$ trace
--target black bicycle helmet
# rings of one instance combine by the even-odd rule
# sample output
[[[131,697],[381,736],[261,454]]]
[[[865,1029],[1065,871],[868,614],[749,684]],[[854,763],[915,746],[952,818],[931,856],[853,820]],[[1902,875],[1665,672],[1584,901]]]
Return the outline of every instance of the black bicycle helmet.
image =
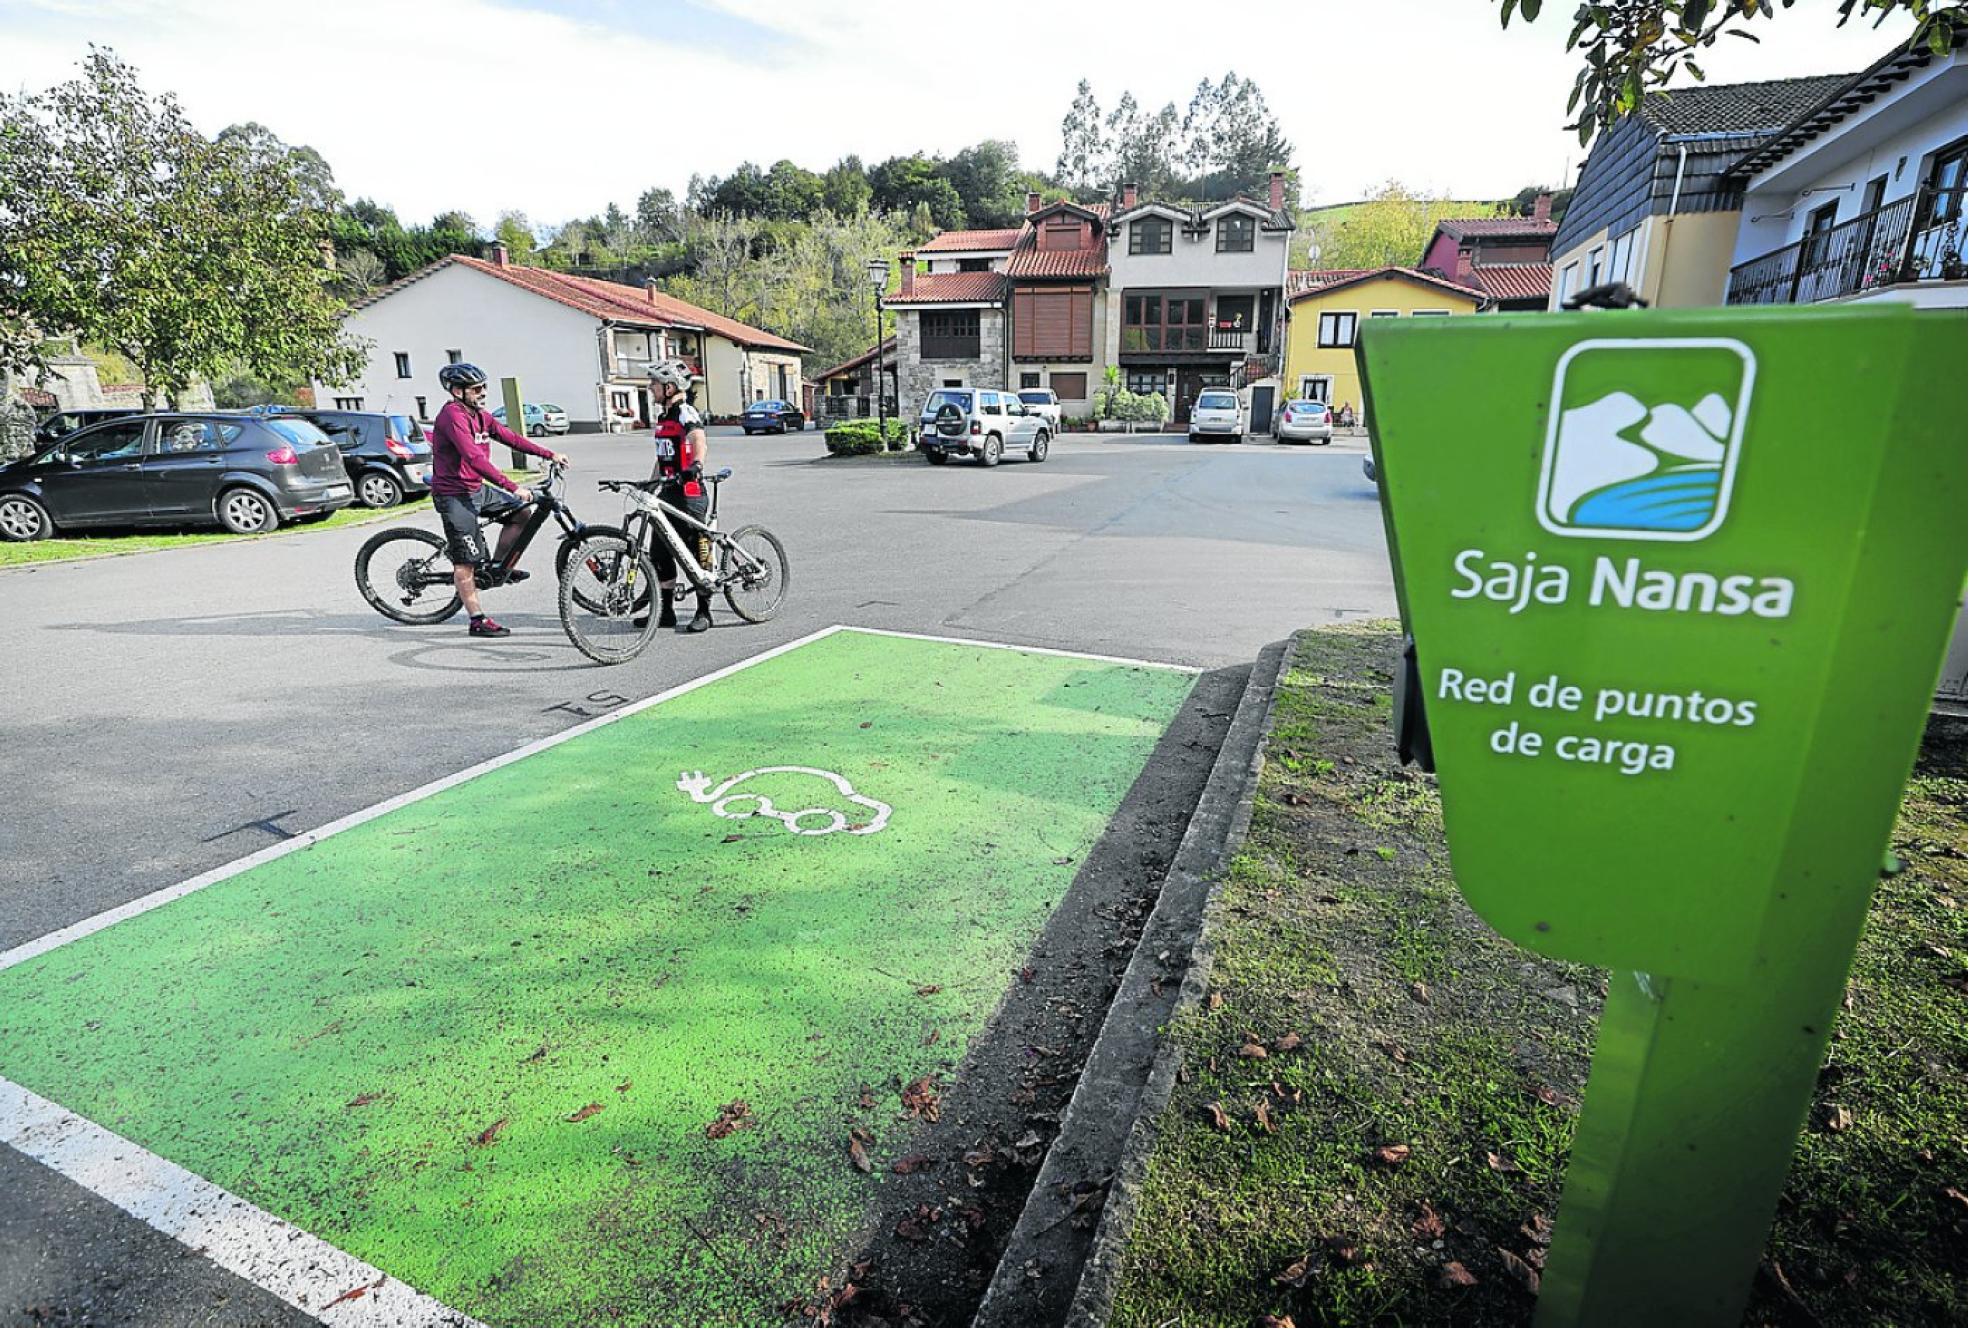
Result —
[[[446,364],[440,371],[439,377],[441,385],[448,391],[485,385],[489,382],[488,376],[476,365],[466,362]]]

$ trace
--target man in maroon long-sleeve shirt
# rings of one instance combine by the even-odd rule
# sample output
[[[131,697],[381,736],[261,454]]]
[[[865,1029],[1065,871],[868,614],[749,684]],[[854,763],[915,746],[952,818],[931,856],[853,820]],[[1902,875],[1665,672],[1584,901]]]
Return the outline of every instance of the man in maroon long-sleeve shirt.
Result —
[[[469,634],[492,637],[510,635],[509,630],[482,613],[476,569],[504,559],[524,528],[516,519],[534,499],[529,489],[514,484],[490,459],[490,446],[494,438],[517,450],[566,464],[567,456],[540,447],[484,412],[488,379],[475,364],[455,363],[440,371],[440,381],[452,398],[440,411],[433,430],[432,502],[445,527],[456,588],[470,616]],[[481,515],[503,524],[497,556],[488,554],[478,525]],[[527,573],[514,569],[506,579],[516,582],[527,578]]]

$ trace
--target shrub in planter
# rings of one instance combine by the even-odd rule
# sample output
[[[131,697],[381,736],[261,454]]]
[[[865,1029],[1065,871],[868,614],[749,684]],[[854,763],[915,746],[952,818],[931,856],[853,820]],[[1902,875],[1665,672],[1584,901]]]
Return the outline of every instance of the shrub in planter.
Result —
[[[835,424],[825,430],[824,440],[827,451],[834,455],[866,455],[883,452],[885,443],[887,450],[902,451],[909,446],[910,436],[900,420],[887,420],[885,429],[874,419],[856,419]]]

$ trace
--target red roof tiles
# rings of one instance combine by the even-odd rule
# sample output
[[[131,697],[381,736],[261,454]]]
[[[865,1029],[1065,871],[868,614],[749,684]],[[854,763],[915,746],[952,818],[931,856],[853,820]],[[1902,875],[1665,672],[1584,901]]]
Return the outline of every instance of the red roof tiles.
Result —
[[[1377,277],[1398,276],[1434,287],[1479,303],[1486,301],[1488,296],[1485,291],[1455,282],[1424,271],[1400,266],[1390,266],[1376,269],[1358,270],[1297,271],[1290,274],[1293,279],[1301,277],[1325,279],[1306,284],[1303,288],[1294,288],[1287,298],[1292,302],[1317,294],[1321,294]]]
[[[1553,265],[1546,263],[1500,263],[1476,265],[1471,278],[1493,297],[1499,300],[1548,299],[1552,283]]]
[[[1442,218],[1437,223],[1437,230],[1456,239],[1472,237],[1496,238],[1519,237],[1532,240],[1547,239],[1556,233],[1557,223],[1548,219],[1541,221],[1527,217],[1491,217],[1487,218]]]
[[[1107,272],[1107,246],[1103,227],[1094,226],[1095,237],[1093,247],[1073,250],[1039,250],[1038,245],[1038,229],[1029,225],[1023,231],[1007,265],[1007,275],[1022,278],[1097,278]]]
[[[919,274],[913,278],[913,290],[907,294],[899,292],[887,296],[885,302],[890,305],[907,304],[996,302],[1002,299],[1004,274],[993,272],[953,273]]]
[[[917,247],[916,253],[952,251],[985,251],[1008,250],[1014,247],[1023,231],[1023,227],[950,231],[941,232],[926,243]]]

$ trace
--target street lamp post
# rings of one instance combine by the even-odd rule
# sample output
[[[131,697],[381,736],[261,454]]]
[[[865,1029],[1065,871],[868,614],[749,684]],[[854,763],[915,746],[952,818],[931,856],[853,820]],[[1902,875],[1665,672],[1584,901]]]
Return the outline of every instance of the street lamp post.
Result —
[[[882,256],[869,260],[868,269],[873,295],[875,322],[875,337],[871,375],[877,404],[878,434],[883,448],[887,446],[885,422],[885,401],[883,389],[881,344],[882,340],[882,304],[889,267],[888,262]]]

